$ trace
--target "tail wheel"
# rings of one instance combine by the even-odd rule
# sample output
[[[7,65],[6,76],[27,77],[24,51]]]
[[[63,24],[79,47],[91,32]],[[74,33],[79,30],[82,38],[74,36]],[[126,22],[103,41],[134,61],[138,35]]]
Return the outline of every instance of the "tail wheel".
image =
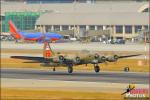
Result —
[[[94,66],[94,69],[97,74],[100,70],[100,67],[98,66]]]

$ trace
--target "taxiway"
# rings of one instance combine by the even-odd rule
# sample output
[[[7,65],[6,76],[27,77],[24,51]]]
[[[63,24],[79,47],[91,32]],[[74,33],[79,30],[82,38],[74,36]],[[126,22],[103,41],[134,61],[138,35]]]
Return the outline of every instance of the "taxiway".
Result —
[[[75,71],[71,74],[69,74],[65,71],[59,71],[53,72],[49,70],[50,71],[44,70],[30,69],[26,69],[4,68],[5,69],[1,69],[1,77],[4,78],[22,79],[31,79],[48,80],[52,80],[69,81],[78,81],[95,82],[100,82],[117,83],[126,83],[143,84],[148,84],[149,82],[149,74],[147,73],[128,72],[116,72],[102,71],[99,73],[91,72],[79,71]]]

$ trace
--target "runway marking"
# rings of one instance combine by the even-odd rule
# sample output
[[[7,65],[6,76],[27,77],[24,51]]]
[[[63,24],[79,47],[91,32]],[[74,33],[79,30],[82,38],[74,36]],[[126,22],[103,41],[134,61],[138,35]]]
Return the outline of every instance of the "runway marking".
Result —
[[[73,89],[81,91],[96,91],[109,92],[111,91],[116,92],[120,92],[120,93],[125,89],[128,84],[116,83],[98,82],[85,82],[77,81],[79,82],[71,81],[66,81],[50,80],[46,80],[30,79],[16,79],[6,78],[2,78],[1,81],[1,85],[2,87],[15,88],[27,88],[31,89],[36,88],[41,89],[39,88],[46,89],[53,89],[60,90],[58,89],[63,90],[71,90]],[[147,84],[148,85],[144,84],[137,84],[135,85],[141,88],[147,88],[150,86]]]
[[[71,74],[69,74],[65,71],[50,72],[45,70],[39,70],[33,69],[35,70],[29,69],[28,70],[24,68],[22,69],[2,69],[1,72],[1,77],[4,78],[25,79],[32,79],[47,80],[51,80],[68,81],[76,81],[93,82],[101,82],[118,83],[125,83],[144,84],[148,84],[148,78],[149,80],[148,73],[128,73],[122,72],[118,73],[114,72],[102,72],[98,73],[81,71],[77,71]]]
[[[46,72],[44,71],[48,72],[50,71],[46,69],[42,69],[28,68],[1,68],[1,70],[8,70],[6,69],[11,70],[19,70],[17,71],[21,70],[32,71],[41,71]],[[126,73],[137,74],[145,74],[149,75],[149,72],[131,72],[117,71],[102,71],[99,73],[117,73],[115,74],[119,73],[117,74],[122,73],[128,74]],[[87,70],[86,71],[85,70],[81,71],[75,71],[77,72],[81,73],[79,72],[84,73],[89,73],[87,72],[93,73],[91,71]],[[62,72],[66,72],[66,70],[61,70],[63,71],[57,71],[56,73]]]

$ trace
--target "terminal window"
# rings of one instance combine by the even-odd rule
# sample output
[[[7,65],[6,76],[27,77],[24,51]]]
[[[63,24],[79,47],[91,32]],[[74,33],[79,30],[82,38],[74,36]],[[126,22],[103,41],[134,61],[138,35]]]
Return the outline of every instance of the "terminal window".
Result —
[[[53,26],[49,25],[47,25],[45,26],[46,32],[48,32],[52,31],[51,28]]]
[[[90,25],[89,28],[89,30],[95,30],[95,26],[94,25]]]
[[[102,25],[98,25],[100,26],[97,26],[97,30],[103,30],[103,26]]]
[[[150,29],[148,27],[148,25],[144,25],[144,29],[146,30]]]
[[[62,28],[62,30],[69,30],[69,26],[67,25],[63,25]]]
[[[54,31],[60,31],[60,26],[58,25],[54,25]]]
[[[141,25],[135,25],[135,33],[137,33],[141,31],[142,27]]]
[[[121,25],[117,25],[116,28],[116,33],[123,33],[123,26]]]
[[[131,25],[127,25],[126,27],[125,25],[125,33],[130,34],[132,33],[132,26]]]
[[[79,28],[80,26],[80,30],[86,30],[86,25],[80,25]]]

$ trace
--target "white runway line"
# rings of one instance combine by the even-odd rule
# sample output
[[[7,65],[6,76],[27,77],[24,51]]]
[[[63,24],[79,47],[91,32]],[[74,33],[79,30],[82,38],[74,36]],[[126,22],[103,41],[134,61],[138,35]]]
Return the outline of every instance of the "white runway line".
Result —
[[[66,81],[50,80],[45,80],[29,79],[18,79],[6,78],[2,78],[1,81],[1,87],[10,88],[16,88],[33,89],[42,89],[51,90],[49,89],[56,90],[72,90],[81,91],[98,92],[118,92],[120,93],[126,89],[129,84],[115,83],[98,82],[85,82],[79,81],[81,82],[70,81]],[[136,87],[139,88],[149,88],[149,85],[147,84],[136,84]]]

